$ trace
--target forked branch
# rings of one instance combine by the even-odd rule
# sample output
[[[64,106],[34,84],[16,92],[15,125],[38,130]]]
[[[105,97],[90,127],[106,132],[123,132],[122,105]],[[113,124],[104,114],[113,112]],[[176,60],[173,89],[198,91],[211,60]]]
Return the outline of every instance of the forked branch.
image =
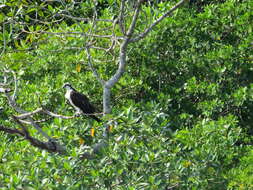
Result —
[[[44,149],[50,152],[56,152],[62,154],[64,154],[66,150],[61,146],[60,146],[54,141],[52,141],[44,142],[33,137],[32,137],[27,129],[17,118],[13,116],[13,120],[21,127],[21,130],[13,128],[9,128],[2,126],[0,126],[0,131],[7,132],[5,133],[11,134],[15,134],[24,137],[24,139],[28,140],[33,146],[42,149]]]
[[[49,136],[43,131],[41,126],[38,124],[44,122],[48,120],[48,118],[40,120],[34,120],[33,117],[34,115],[39,114],[46,115],[50,118],[72,119],[73,118],[79,117],[82,115],[65,116],[60,114],[54,113],[42,107],[36,109],[32,111],[28,112],[24,110],[18,105],[16,101],[17,89],[18,89],[17,80],[16,76],[14,72],[9,70],[5,70],[3,71],[4,75],[4,83],[0,85],[5,87],[0,87],[0,92],[5,94],[5,97],[6,95],[8,101],[8,105],[16,111],[16,112],[20,114],[16,116],[12,116],[12,119],[21,127],[21,131],[20,129],[13,128],[9,128],[2,126],[0,126],[0,131],[2,131],[9,134],[15,134],[24,137],[24,139],[29,141],[32,145],[41,149],[44,149],[50,152],[53,152],[62,154],[66,152],[66,151],[65,147],[60,144],[53,138]],[[26,125],[30,125],[36,128],[36,129],[39,133],[40,134],[48,140],[45,142],[31,136],[28,129],[27,129]],[[12,95],[8,94],[12,91],[6,87],[8,83],[8,79],[10,79],[11,78],[6,76],[9,75],[13,75],[15,89]],[[104,113],[95,113],[93,114],[84,114],[87,115],[99,115]]]
[[[18,105],[15,100],[16,98],[18,86],[16,76],[14,72],[9,70],[5,70],[3,71],[4,75],[4,83],[7,84],[8,80],[8,76],[11,72],[12,73],[14,80],[14,86],[15,86],[13,94],[11,96],[9,93],[6,89],[2,90],[5,95],[6,96],[8,101],[8,105],[12,108],[17,112],[23,116],[20,118],[26,118],[29,123],[30,124],[44,137],[49,141],[47,142],[43,142],[30,136],[29,132],[19,119],[18,117],[13,116],[14,121],[19,124],[22,128],[22,130],[21,131],[16,129],[8,129],[5,127],[1,126],[1,130],[7,133],[16,134],[23,136],[28,140],[30,141],[32,145],[55,152],[59,152],[60,153],[65,151],[65,148],[58,143],[52,138],[45,133],[39,125],[30,115],[35,114],[41,111],[41,109],[38,109],[30,113],[24,110],[20,107]]]
[[[146,37],[149,32],[157,25],[163,20],[167,17],[171,15],[174,11],[184,4],[184,3],[189,0],[182,0],[180,1],[174,6],[169,10],[161,16],[155,21],[153,22],[149,28],[146,28],[144,32],[140,34],[136,37],[131,39],[130,42],[135,42],[140,40]]]

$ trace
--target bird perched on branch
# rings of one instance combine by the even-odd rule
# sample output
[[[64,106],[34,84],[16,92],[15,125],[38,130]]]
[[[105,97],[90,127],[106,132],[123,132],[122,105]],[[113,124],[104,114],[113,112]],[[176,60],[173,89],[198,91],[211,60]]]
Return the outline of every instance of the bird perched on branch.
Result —
[[[95,115],[91,115],[95,113],[95,107],[90,103],[89,99],[85,95],[80,93],[73,88],[69,83],[66,83],[62,86],[67,90],[65,96],[65,97],[74,108],[76,109],[77,113],[81,113],[85,115],[86,114],[90,117],[98,122],[101,122],[101,120],[97,117]]]

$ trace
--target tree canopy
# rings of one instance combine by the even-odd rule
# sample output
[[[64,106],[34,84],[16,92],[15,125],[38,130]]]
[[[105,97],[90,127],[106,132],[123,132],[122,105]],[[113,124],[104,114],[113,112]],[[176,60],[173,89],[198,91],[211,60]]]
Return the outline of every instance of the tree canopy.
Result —
[[[237,189],[246,190],[253,188],[252,162],[253,158],[252,143],[253,77],[253,2],[249,0],[199,1],[165,1],[161,0],[83,1],[35,1],[23,0],[21,1],[4,1],[0,6],[0,19],[2,35],[0,35],[0,138],[1,142],[0,155],[0,189],[7,189]],[[98,114],[104,122],[100,124],[90,121],[87,117],[74,116],[74,110],[65,102],[62,84],[68,81],[77,89],[87,95],[99,110]],[[119,77],[113,85],[105,82],[111,81],[119,73]],[[107,105],[105,95],[109,87],[109,100]]]

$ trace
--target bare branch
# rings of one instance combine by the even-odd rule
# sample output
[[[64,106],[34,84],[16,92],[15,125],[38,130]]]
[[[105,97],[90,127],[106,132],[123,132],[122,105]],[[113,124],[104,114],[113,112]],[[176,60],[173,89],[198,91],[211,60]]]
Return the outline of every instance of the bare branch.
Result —
[[[27,33],[39,34],[41,33],[53,35],[72,35],[72,37],[77,37],[79,36],[74,36],[71,34],[78,35],[86,37],[104,38],[108,38],[111,39],[112,37],[112,35],[102,35],[89,33],[79,32],[70,31],[68,32],[53,32],[41,31],[34,33],[36,32],[23,31]],[[116,39],[121,40],[125,38],[121,36],[117,36]]]
[[[64,119],[71,119],[82,116],[83,115],[87,116],[94,115],[101,115],[104,113],[100,113],[86,114],[82,114],[78,115],[68,116],[57,114],[47,110],[43,109],[43,113],[44,113],[52,117]]]
[[[85,114],[77,115],[67,116],[56,113],[54,113],[50,111],[43,108],[37,108],[36,110],[29,112],[27,112],[23,114],[15,116],[18,120],[23,119],[31,117],[36,114],[38,113],[42,113],[50,116],[56,118],[67,119],[71,119],[79,117],[83,115],[87,116],[94,115],[101,115],[104,113],[99,113]],[[29,124],[33,124],[32,123],[24,120],[21,120],[21,122]],[[44,122],[42,121],[44,120],[40,120],[36,121],[33,122],[37,123]]]
[[[124,22],[124,18],[125,4],[125,0],[122,0],[121,3],[120,7],[120,11],[118,19],[118,23],[120,28],[123,35],[125,35],[125,29]]]
[[[11,71],[12,75],[13,75],[14,83],[14,91],[12,97],[11,97],[13,101],[15,101],[17,93],[18,87],[18,83],[16,75],[14,71]]]
[[[9,134],[16,134],[23,137],[30,142],[33,146],[38,147],[38,148],[47,150],[50,152],[55,152],[60,153],[62,154],[66,152],[65,147],[63,147],[53,140],[47,142],[43,142],[37,139],[30,136],[29,132],[25,126],[16,118],[13,115],[13,120],[18,124],[21,126],[22,130],[20,130],[13,128],[9,128],[2,126],[0,126],[0,131],[2,131]]]
[[[79,115],[67,116],[62,115],[51,112],[47,110],[43,110],[43,114],[44,113],[52,117],[64,119],[72,119],[77,117],[81,117]]]
[[[3,23],[2,36],[3,34],[3,48],[0,54],[0,57],[3,55],[6,49],[6,45],[5,32],[5,23]]]
[[[19,107],[16,102],[15,99],[11,98],[14,96],[11,97],[8,93],[5,93],[6,98],[7,97],[9,105],[16,111],[19,113],[24,114],[28,113],[24,110]],[[42,130],[40,126],[36,123],[34,121],[29,115],[27,118],[29,122],[31,122],[34,127],[35,127],[38,132],[50,141],[53,139],[51,138],[43,131]],[[7,82],[7,78],[6,74],[12,72],[12,74],[15,73],[9,70],[5,70],[4,73],[5,71],[4,81]],[[15,83],[15,88],[17,92],[17,83],[14,79]],[[14,76],[14,75],[12,76],[16,79]]]
[[[50,152],[54,152],[61,153],[61,154],[65,153],[65,149],[64,147],[60,147],[59,149],[59,145],[58,145],[54,142],[49,142],[51,141],[45,142],[43,142],[35,138],[31,137],[29,133],[26,128],[22,125],[22,131],[17,129],[8,128],[3,126],[0,126],[0,131],[2,131],[9,134],[16,134],[23,137],[27,140],[34,146],[39,148],[42,149],[48,150]]]
[[[25,138],[26,139],[34,146],[39,148],[42,149],[48,150],[50,152],[57,152],[63,154],[61,153],[65,153],[65,147],[63,147],[57,143],[54,139],[51,139],[47,142],[43,142],[35,138],[31,137],[28,130],[27,129],[17,118],[13,117],[14,121],[20,125],[22,129],[22,133]]]
[[[57,14],[59,15],[67,18],[70,18],[76,21],[84,21],[88,22],[92,20],[89,18],[85,18],[75,17],[73,16],[60,13],[61,14]],[[96,22],[113,22],[113,20],[111,19],[95,19]]]
[[[139,14],[142,2],[144,2],[142,0],[138,0],[137,4],[135,8],[134,15],[131,23],[124,37],[124,41],[122,42],[120,46],[119,59],[119,63],[118,68],[116,72],[109,80],[105,82],[103,90],[103,111],[105,114],[111,112],[110,99],[111,93],[111,89],[116,82],[118,82],[120,78],[123,74],[125,70],[126,62],[126,50],[132,35],[134,31]]]
[[[1,131],[11,134],[16,134],[20,136],[25,136],[25,134],[21,131],[17,129],[8,128],[3,126],[0,126],[0,131]]]
[[[90,53],[89,48],[86,48],[86,50],[88,61],[89,66],[91,69],[93,73],[93,74],[96,78],[101,84],[102,85],[104,85],[104,80],[102,80],[95,68],[93,66]]]
[[[134,15],[131,23],[126,33],[126,37],[122,43],[120,49],[120,53],[119,58],[120,58],[119,62],[119,66],[116,72],[105,84],[108,87],[106,88],[111,88],[120,78],[124,72],[126,63],[126,49],[129,43],[129,41],[132,35],[137,21],[141,6],[142,0],[139,0],[135,9]]]
[[[19,119],[23,119],[33,115],[37,113],[41,112],[44,110],[41,108],[39,108],[35,110],[30,112],[27,112],[23,114],[16,116],[15,117]]]
[[[30,123],[31,121],[31,124],[35,127],[37,131],[47,139],[50,141],[53,139],[45,133],[42,129],[39,124],[34,121],[31,117],[29,117],[27,118]]]
[[[52,20],[49,22],[37,19],[35,19],[31,17],[28,18],[31,20],[37,22],[41,24],[48,25],[54,23],[58,23],[62,21],[64,19],[62,18],[58,20]],[[52,16],[49,18],[48,17],[49,20],[53,18],[53,17],[56,15]]]
[[[135,26],[138,18],[141,6],[142,0],[138,0],[138,2],[136,6],[133,18],[130,26],[127,32],[126,31],[126,35],[129,39],[130,38],[134,31]]]
[[[142,33],[140,34],[136,37],[132,39],[130,39],[130,42],[134,42],[139,41],[139,40],[144,38],[154,27],[167,17],[169,16],[177,9],[187,1],[189,0],[182,0],[180,1],[173,7],[168,11],[165,13],[160,17],[148,28]]]
[[[42,123],[47,121],[53,118],[51,117],[49,118],[38,120],[33,121],[36,123]],[[20,122],[25,124],[32,125],[32,123],[26,120],[19,119]]]

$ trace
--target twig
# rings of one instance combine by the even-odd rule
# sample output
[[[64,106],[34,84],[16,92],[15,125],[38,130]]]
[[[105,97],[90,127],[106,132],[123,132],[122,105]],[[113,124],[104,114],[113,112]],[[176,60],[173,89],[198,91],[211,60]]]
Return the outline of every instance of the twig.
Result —
[[[18,87],[18,81],[16,75],[14,71],[11,71],[12,75],[13,75],[14,83],[14,91],[12,96],[12,100],[15,101],[17,93]]]
[[[175,187],[179,186],[179,183],[178,183],[174,185],[166,188],[166,190],[170,190],[175,188]]]
[[[62,16],[65,17],[70,18],[76,21],[86,21],[87,22],[92,20],[89,18],[85,18],[75,17],[73,16],[60,13],[61,14],[57,14]],[[111,19],[95,19],[95,21],[108,22],[113,22],[113,20]]]
[[[0,57],[3,55],[6,49],[6,45],[5,32],[5,24],[3,21],[2,37],[3,35],[3,48],[1,52]]]
[[[50,34],[55,35],[66,35],[71,34],[80,35],[85,37],[89,37],[104,38],[110,38],[113,36],[111,35],[103,35],[95,34],[91,34],[80,32],[51,32],[41,31],[40,33]],[[115,37],[119,40],[121,40],[125,37],[119,36]],[[28,32],[27,30],[27,33],[35,33],[33,32]]]
[[[77,117],[81,117],[78,115],[70,116],[66,116],[54,113],[47,110],[43,110],[43,114],[44,113],[48,115],[56,118],[67,119],[72,119]]]

